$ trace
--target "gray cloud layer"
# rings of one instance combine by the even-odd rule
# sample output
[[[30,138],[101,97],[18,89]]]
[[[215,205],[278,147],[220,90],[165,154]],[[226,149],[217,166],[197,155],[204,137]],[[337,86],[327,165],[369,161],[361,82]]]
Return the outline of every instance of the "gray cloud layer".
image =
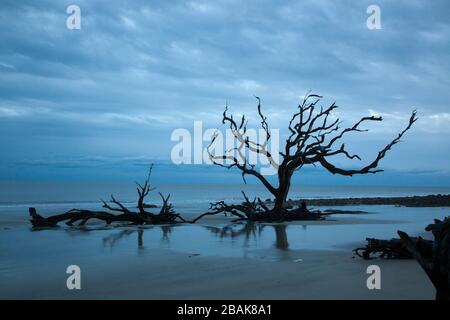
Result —
[[[433,170],[448,170],[450,114],[447,104],[450,99],[449,1],[376,1],[381,8],[382,30],[368,30],[366,8],[372,1],[172,1],[75,1],[82,9],[82,30],[66,30],[66,7],[74,1],[5,1],[0,3],[0,125],[2,162],[9,165],[22,161],[46,161],[54,158],[70,160],[74,157],[142,157],[168,159],[171,147],[170,134],[173,129],[181,127],[191,128],[194,120],[204,120],[204,126],[218,126],[225,101],[229,102],[232,112],[254,114],[254,94],[261,97],[272,127],[283,128],[300,97],[310,89],[338,102],[342,117],[351,121],[371,112],[383,114],[386,121],[383,131],[374,127],[373,135],[355,139],[352,151],[373,154],[373,146],[379,146],[399,130],[414,107],[421,118],[416,127],[386,162],[386,166],[400,170],[412,170],[426,167]]]

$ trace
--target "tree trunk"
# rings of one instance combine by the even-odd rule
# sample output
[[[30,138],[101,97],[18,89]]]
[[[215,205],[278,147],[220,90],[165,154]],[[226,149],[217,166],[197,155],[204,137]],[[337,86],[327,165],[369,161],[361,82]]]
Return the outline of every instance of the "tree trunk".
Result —
[[[405,232],[399,231],[397,232],[407,248],[418,262],[429,278],[436,290],[436,300],[450,300],[450,217],[446,217],[443,221],[435,219],[435,223],[427,226],[424,230],[432,232],[434,239],[433,244],[424,246],[419,243],[415,244]]]
[[[450,291],[448,287],[446,288],[442,288],[438,287],[440,288],[436,288],[436,297],[435,295],[436,300],[450,301]],[[443,281],[445,281],[444,279]]]
[[[278,173],[279,185],[278,189],[276,190],[278,191],[275,197],[274,211],[277,211],[282,209],[285,205],[289,191],[291,183],[292,172],[291,172],[285,168],[280,166]]]

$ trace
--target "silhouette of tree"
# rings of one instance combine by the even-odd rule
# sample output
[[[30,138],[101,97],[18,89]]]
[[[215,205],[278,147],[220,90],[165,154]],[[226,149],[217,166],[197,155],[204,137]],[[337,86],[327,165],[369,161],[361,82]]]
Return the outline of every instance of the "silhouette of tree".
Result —
[[[351,160],[362,158],[358,155],[349,153],[342,139],[350,133],[368,131],[360,127],[366,122],[383,121],[381,116],[369,116],[363,117],[351,127],[341,128],[342,121],[338,118],[333,118],[332,114],[338,107],[335,102],[325,108],[317,106],[323,96],[307,93],[290,120],[288,125],[289,135],[286,139],[284,149],[280,154],[282,159],[278,164],[268,149],[268,144],[271,136],[268,122],[262,111],[260,98],[256,97],[258,102],[257,109],[262,128],[265,133],[265,139],[261,142],[252,141],[247,134],[247,122],[244,114],[237,122],[232,115],[228,114],[228,105],[223,113],[222,123],[229,127],[237,143],[237,147],[231,149],[220,155],[212,154],[211,149],[217,137],[217,133],[213,135],[207,150],[209,157],[214,164],[230,169],[234,167],[241,171],[244,181],[246,175],[255,176],[275,198],[273,208],[264,207],[260,200],[255,203],[260,211],[270,211],[275,214],[288,214],[285,209],[287,197],[291,186],[291,177],[305,165],[320,165],[331,173],[348,176],[363,174],[373,174],[383,171],[377,167],[387,153],[402,137],[411,127],[417,119],[415,110],[411,113],[407,126],[396,137],[380,150],[374,160],[359,169],[344,169],[333,164],[332,158],[341,154]],[[247,157],[248,152],[254,152],[265,157],[277,172],[278,185],[274,185],[267,180],[265,176],[258,171],[254,164],[250,164]],[[215,205],[215,211],[244,212],[245,216],[255,211],[250,201],[246,198],[246,207],[243,211],[235,206],[230,207],[221,202]]]

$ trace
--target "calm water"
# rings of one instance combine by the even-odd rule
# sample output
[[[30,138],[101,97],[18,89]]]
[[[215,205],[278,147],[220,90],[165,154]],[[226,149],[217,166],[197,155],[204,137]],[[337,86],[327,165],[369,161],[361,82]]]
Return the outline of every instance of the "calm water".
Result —
[[[109,199],[110,195],[114,194],[116,198],[131,207],[135,206],[137,197],[134,183],[116,183],[112,182],[98,183],[56,182],[0,182],[0,223],[5,220],[12,221],[26,221],[28,207],[33,206],[42,212],[49,213],[62,212],[72,208],[85,208],[100,209],[100,199]],[[243,200],[240,190],[244,190],[249,197],[258,196],[264,199],[271,197],[266,190],[258,185],[230,185],[181,184],[177,185],[158,185],[157,190],[149,195],[146,202],[160,204],[160,199],[156,191],[171,195],[171,200],[178,212],[183,213],[204,212],[208,207],[210,202],[221,200],[229,202],[238,202]],[[291,190],[290,199],[307,198],[374,197],[424,195],[441,193],[442,194],[450,194],[450,187],[394,187],[372,186],[304,186],[300,187],[294,185]]]

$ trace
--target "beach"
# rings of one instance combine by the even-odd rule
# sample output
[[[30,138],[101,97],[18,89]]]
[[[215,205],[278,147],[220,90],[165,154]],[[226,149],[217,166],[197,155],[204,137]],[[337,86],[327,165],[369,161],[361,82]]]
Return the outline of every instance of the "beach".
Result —
[[[307,221],[269,224],[231,223],[231,218],[222,215],[207,217],[195,225],[183,224],[172,226],[106,226],[95,221],[82,228],[63,226],[56,228],[33,231],[27,221],[27,213],[13,214],[1,221],[0,236],[0,258],[2,262],[0,272],[0,299],[7,299],[379,299],[434,299],[434,289],[415,260],[363,260],[353,255],[352,250],[365,244],[365,237],[388,239],[397,236],[396,231],[400,229],[411,234],[430,238],[423,228],[435,218],[442,218],[448,215],[448,209],[443,207],[423,208],[398,207],[391,205],[353,205],[345,208],[368,213],[329,215],[325,221]],[[378,265],[381,270],[381,290],[369,290],[366,285],[368,265]],[[78,265],[81,270],[81,290],[68,290],[66,268],[70,265]],[[187,219],[195,216],[194,208],[186,214]],[[323,210],[330,207],[316,207]]]
[[[190,299],[201,310],[222,304],[205,299],[253,300],[255,304],[275,306],[267,317],[278,317],[280,310],[296,316],[305,311],[297,300],[450,300],[450,107],[450,40],[450,1],[213,1],[23,1],[1,0],[0,111],[0,300],[111,300],[153,299],[143,307],[152,317],[157,314],[197,317],[185,309],[180,312],[166,306],[186,307]],[[387,314],[385,306],[370,306],[361,313],[342,302],[328,309],[308,301],[315,313],[327,309],[335,314],[339,304],[347,315],[365,317],[375,310]],[[256,309],[227,316],[264,316]],[[257,302],[271,299],[295,301],[288,303]],[[34,314],[42,314],[43,301],[38,301]],[[115,300],[110,311],[125,310]],[[83,307],[65,308],[70,313]],[[402,312],[414,309],[401,305]],[[277,308],[280,303],[293,308]]]
[[[193,256],[189,254],[155,249],[151,254],[128,260],[124,269],[124,262],[114,258],[98,261],[93,265],[86,263],[80,265],[82,272],[82,289],[69,291],[65,286],[64,263],[59,264],[59,273],[49,275],[49,269],[36,267],[36,276],[26,283],[16,282],[2,287],[1,298],[6,299],[236,299],[434,299],[434,290],[425,275],[415,261],[376,261],[382,271],[382,290],[368,290],[366,286],[366,267],[374,262],[353,259],[351,254],[322,251],[289,252],[281,262],[263,258],[255,259]],[[260,253],[270,255],[274,253],[269,250]],[[293,262],[301,256],[302,262]]]

